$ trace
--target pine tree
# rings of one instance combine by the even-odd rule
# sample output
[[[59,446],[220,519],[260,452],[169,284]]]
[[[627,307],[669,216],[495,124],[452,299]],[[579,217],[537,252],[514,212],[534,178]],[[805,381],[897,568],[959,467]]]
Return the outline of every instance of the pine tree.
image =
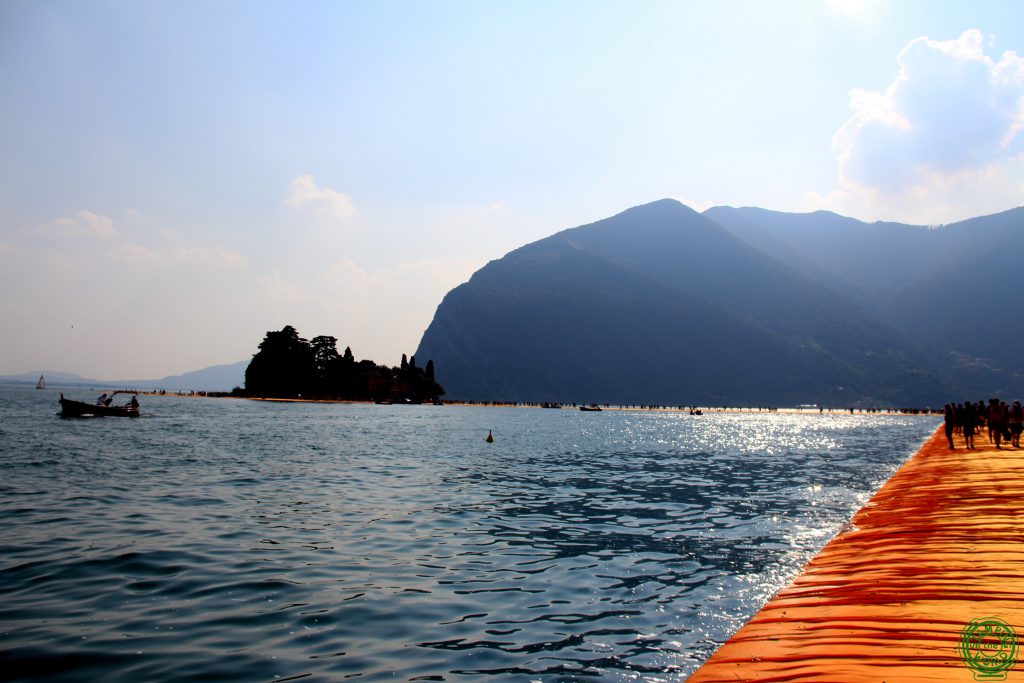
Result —
[[[334,336],[316,336],[311,342],[312,358],[317,382],[316,393],[322,396],[329,396],[338,395],[340,391],[339,385],[341,378],[341,358],[336,349],[337,341]]]
[[[300,337],[294,327],[286,325],[280,332],[268,331],[263,341],[246,370],[245,377],[246,390],[252,394],[262,396],[291,397],[314,391],[316,386],[316,376],[312,349],[308,341]]]

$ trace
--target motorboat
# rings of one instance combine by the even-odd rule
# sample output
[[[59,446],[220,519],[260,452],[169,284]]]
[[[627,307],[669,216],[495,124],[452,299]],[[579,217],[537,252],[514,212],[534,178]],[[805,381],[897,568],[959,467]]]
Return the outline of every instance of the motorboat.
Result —
[[[140,411],[137,399],[137,392],[131,391],[116,391],[108,396],[104,394],[94,403],[66,399],[62,392],[59,399],[62,417],[104,417],[108,416],[139,417]],[[134,397],[127,405],[113,405],[113,397],[118,394],[130,394]]]

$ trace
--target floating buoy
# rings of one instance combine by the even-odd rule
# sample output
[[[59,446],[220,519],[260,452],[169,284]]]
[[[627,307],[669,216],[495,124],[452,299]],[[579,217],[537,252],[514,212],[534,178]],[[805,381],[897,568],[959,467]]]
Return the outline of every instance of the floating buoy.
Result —
[[[494,438],[491,430],[490,429],[487,437],[486,440],[487,443],[492,443],[494,442]]]

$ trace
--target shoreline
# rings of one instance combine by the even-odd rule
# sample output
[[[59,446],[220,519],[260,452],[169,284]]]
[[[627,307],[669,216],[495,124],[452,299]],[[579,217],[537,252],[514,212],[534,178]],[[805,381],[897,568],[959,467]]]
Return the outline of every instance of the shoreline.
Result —
[[[940,410],[929,408],[891,408],[765,407],[634,405],[598,404],[601,412],[635,412],[676,414],[680,413],[690,415],[692,410],[699,410],[703,414],[723,413],[752,414],[790,414],[813,415],[819,414],[842,415],[922,415],[929,416],[942,415]],[[200,392],[138,391],[141,396],[170,396],[186,398],[219,398],[281,403],[384,405],[444,407],[540,409],[550,409],[539,403],[478,401],[443,401],[439,404],[424,403],[403,403],[399,401],[381,404],[373,400],[349,399],[290,398],[240,396],[219,392]],[[583,406],[594,405],[587,403],[565,403],[554,409],[576,412]]]

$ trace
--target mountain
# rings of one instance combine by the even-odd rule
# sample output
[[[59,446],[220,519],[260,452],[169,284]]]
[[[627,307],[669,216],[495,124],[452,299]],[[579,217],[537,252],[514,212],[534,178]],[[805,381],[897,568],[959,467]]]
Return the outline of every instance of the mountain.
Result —
[[[212,366],[202,369],[147,382],[135,382],[136,385],[152,386],[159,389],[191,391],[231,391],[234,387],[244,386],[244,372],[250,361],[246,360],[234,363]]]
[[[825,211],[803,214],[786,213],[755,208],[714,207],[705,211],[704,215],[747,243],[773,258],[816,279],[847,290],[855,288],[868,297],[878,296],[914,281],[945,253],[928,227],[894,223],[867,223]]]
[[[899,292],[929,287],[934,273],[965,241],[953,226],[939,230],[895,224],[867,224],[827,213],[802,215],[720,207],[702,215],[673,200],[662,200],[531,243],[485,266],[443,299],[416,353],[434,360],[450,397],[472,399],[764,405],[793,403],[919,405],[942,403],[963,390],[978,390],[992,383],[986,372],[950,367],[953,346],[935,346],[936,334],[909,324],[899,305]]]
[[[1024,390],[1024,376],[1018,346],[1024,332],[1024,301],[1017,290],[1020,270],[1024,259],[1024,207],[936,228],[890,223],[866,223],[824,212],[809,214],[788,214],[751,208],[716,207],[705,212],[706,216],[774,258],[818,280],[840,287],[866,308],[876,312],[887,324],[932,350],[942,370],[961,394],[978,399],[993,395],[1008,396]]]
[[[48,385],[53,386],[72,386],[102,384],[94,380],[72,373],[46,370],[40,371],[32,371],[15,375],[0,376],[0,383],[17,384],[31,384],[35,385],[41,375],[45,376]]]
[[[917,330],[934,345],[944,347],[950,364],[962,375],[983,377],[988,381],[975,389],[982,395],[1018,396],[1024,386],[1024,365],[1021,361],[1021,341],[1024,337],[1024,300],[1020,288],[1020,275],[1024,266],[1024,208],[996,215],[978,218],[949,226],[938,236],[950,247],[945,259],[935,263],[905,288],[900,296],[888,300],[884,309],[887,316]]]
[[[127,387],[150,389],[164,389],[170,391],[227,391],[244,384],[244,372],[250,361],[246,360],[235,363],[213,366],[179,375],[169,376],[162,379],[138,380],[100,380],[82,377],[72,373],[45,370],[5,376],[0,376],[0,383],[28,383],[35,384],[40,374],[44,375],[49,386]]]

